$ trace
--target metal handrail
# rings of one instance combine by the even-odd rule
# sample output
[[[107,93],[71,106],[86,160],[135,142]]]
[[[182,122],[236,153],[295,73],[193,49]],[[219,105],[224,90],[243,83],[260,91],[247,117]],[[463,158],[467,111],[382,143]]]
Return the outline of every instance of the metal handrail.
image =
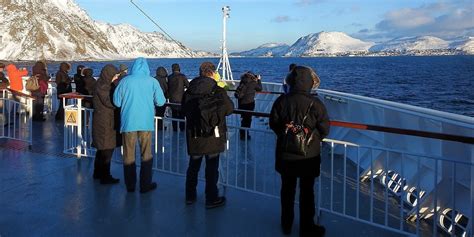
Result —
[[[474,144],[474,137],[473,137],[432,132],[416,130],[389,127],[366,124],[357,123],[341,121],[330,121],[331,126],[363,130],[372,131],[382,132],[395,134],[412,136],[442,140],[449,141],[459,142],[469,144]],[[260,117],[264,117],[269,118],[270,114],[268,113],[237,109],[234,109],[234,114],[249,114],[253,116]],[[175,103],[166,103],[165,106],[170,105],[181,106],[181,104]]]

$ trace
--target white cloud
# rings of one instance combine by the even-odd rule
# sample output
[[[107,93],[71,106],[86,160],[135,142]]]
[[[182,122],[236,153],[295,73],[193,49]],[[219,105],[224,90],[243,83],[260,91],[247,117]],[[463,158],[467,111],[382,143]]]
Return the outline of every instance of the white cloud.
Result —
[[[289,16],[285,15],[282,15],[278,16],[272,19],[271,21],[277,23],[283,23],[293,21],[297,21],[297,19],[295,19]]]
[[[365,29],[358,32],[353,36],[369,39],[383,39],[407,36],[412,36],[429,35],[447,39],[472,34],[474,31],[474,5],[471,0],[468,1],[458,0],[449,2],[442,2],[431,4],[426,4],[416,8],[403,8],[387,12],[384,16],[383,20],[376,24],[373,29]]]

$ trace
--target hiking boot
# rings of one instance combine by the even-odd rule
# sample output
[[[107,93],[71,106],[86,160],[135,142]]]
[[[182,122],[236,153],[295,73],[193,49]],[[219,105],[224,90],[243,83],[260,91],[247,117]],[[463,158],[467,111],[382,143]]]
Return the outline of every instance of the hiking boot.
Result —
[[[108,184],[115,184],[119,183],[120,179],[113,178],[110,174],[109,176],[104,177],[100,179],[100,183],[105,185]]]
[[[206,201],[206,209],[210,209],[218,207],[225,205],[226,201],[226,198],[224,197],[219,197],[214,201]]]
[[[325,232],[325,228],[324,227],[319,225],[314,224],[306,228],[300,228],[300,237],[312,237],[316,236],[320,237],[324,236]]]
[[[155,190],[157,187],[157,183],[155,182],[150,183],[148,186],[145,187],[143,187],[140,189],[140,193],[146,193],[150,191]]]

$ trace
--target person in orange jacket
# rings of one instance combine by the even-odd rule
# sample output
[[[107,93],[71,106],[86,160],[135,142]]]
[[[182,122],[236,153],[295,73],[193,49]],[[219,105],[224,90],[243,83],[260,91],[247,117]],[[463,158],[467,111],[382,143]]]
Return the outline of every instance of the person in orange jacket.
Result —
[[[10,82],[10,89],[13,90],[21,92],[23,90],[23,86],[22,77],[28,75],[28,72],[26,68],[18,69],[17,68],[14,64],[10,64],[6,66],[7,75],[8,75]]]

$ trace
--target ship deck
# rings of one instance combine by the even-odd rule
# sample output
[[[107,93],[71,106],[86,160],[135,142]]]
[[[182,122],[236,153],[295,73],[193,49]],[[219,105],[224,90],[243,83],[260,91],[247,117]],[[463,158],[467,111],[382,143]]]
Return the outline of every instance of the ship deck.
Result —
[[[224,207],[208,210],[204,206],[204,184],[200,181],[198,202],[191,206],[186,206],[184,202],[184,177],[160,172],[154,170],[154,179],[158,184],[158,190],[146,194],[126,193],[121,165],[115,161],[112,165],[112,174],[122,180],[119,185],[105,186],[92,179],[93,159],[87,158],[78,159],[62,154],[63,138],[62,132],[63,124],[52,121],[41,123],[33,123],[34,136],[31,148],[25,143],[0,139],[0,236],[160,236],[282,236],[279,224],[279,199],[227,187],[226,195],[229,202]],[[322,211],[318,222],[327,228],[326,236],[399,236],[399,234],[363,223]],[[298,218],[296,218],[292,236],[298,236]],[[296,217],[299,207],[295,206]]]

